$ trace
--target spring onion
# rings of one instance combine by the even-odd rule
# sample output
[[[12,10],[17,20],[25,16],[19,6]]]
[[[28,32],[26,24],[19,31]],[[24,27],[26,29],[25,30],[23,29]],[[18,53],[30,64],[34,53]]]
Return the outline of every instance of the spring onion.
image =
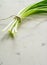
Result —
[[[22,20],[23,20],[27,17],[34,14],[43,13],[47,13],[47,0],[43,0],[39,2],[32,5],[30,5],[25,8],[17,14],[18,15],[13,18],[14,20],[14,22],[12,22],[7,26],[9,27],[8,31],[11,37],[14,37],[17,31],[17,30],[22,22]]]

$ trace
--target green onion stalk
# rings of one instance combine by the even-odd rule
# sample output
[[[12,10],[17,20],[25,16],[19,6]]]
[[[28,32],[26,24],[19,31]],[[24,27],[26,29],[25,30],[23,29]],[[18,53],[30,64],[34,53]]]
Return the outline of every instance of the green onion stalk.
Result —
[[[22,10],[17,14],[18,15],[13,18],[14,20],[14,22],[12,22],[7,26],[9,27],[8,32],[12,38],[13,37],[14,37],[17,31],[17,30],[22,22],[22,20],[26,19],[26,17],[30,16],[30,15],[42,13],[47,13],[47,0],[43,0],[39,2],[32,5],[31,4]],[[6,26],[5,30],[7,28]]]

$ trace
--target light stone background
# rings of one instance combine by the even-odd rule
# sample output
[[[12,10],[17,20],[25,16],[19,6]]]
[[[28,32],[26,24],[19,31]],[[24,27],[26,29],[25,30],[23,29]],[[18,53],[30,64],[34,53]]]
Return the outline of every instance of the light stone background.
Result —
[[[34,15],[30,17],[23,21],[23,23],[19,29],[14,39],[12,39],[6,35],[6,31],[4,32],[2,32],[2,29],[7,25],[9,25],[7,24],[12,21],[9,19],[10,20],[0,21],[0,65],[47,65],[47,15],[42,15],[44,14],[40,15],[42,14],[38,15]],[[32,4],[41,0],[0,0],[0,19],[8,17],[12,15],[16,15],[20,10],[30,4]],[[40,24],[39,24],[40,22],[44,22]],[[37,25],[38,23],[39,25]]]

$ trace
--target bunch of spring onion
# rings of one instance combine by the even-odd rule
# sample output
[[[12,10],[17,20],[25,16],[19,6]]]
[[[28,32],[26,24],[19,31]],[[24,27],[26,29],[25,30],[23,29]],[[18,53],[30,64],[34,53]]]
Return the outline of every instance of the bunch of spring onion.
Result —
[[[9,27],[8,32],[12,38],[13,36],[14,38],[16,31],[17,33],[17,30],[22,22],[22,20],[26,19],[26,17],[27,17],[34,14],[43,13],[47,13],[47,0],[43,0],[39,2],[32,5],[30,5],[28,6],[18,13],[18,15],[14,17],[14,22],[12,22],[8,25]]]

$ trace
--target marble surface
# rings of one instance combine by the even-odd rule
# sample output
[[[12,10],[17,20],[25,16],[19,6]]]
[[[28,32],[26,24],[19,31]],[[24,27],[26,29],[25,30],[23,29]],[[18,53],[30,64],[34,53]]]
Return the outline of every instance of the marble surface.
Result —
[[[2,32],[2,29],[7,25],[9,25],[7,24],[12,21],[9,19],[10,20],[0,21],[0,65],[47,65],[47,15],[39,14],[41,15],[34,15],[30,17],[25,20],[24,21],[20,28],[19,29],[14,39],[12,39],[5,34],[5,32]],[[16,15],[20,10],[30,4],[32,4],[41,0],[0,0],[0,19],[8,17],[12,15]]]

